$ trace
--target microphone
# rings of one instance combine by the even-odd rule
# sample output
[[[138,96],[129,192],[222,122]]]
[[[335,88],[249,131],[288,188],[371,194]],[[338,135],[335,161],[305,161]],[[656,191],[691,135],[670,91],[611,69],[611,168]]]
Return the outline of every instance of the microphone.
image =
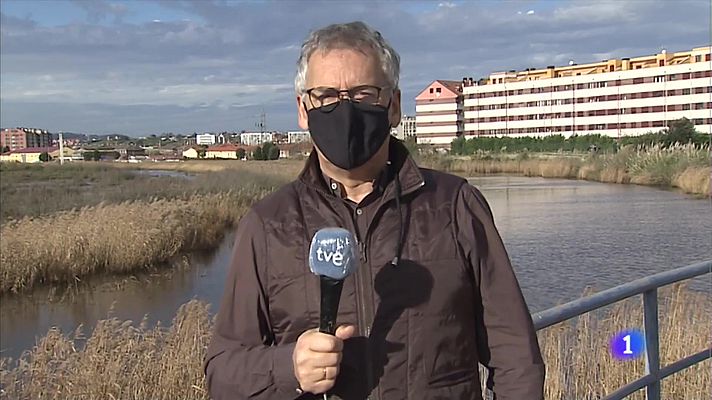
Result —
[[[356,240],[351,232],[342,228],[323,228],[316,232],[311,242],[309,254],[309,265],[311,272],[319,276],[321,289],[321,307],[319,332],[335,335],[336,321],[342,288],[344,279],[355,272],[359,264],[359,259],[356,247]]]

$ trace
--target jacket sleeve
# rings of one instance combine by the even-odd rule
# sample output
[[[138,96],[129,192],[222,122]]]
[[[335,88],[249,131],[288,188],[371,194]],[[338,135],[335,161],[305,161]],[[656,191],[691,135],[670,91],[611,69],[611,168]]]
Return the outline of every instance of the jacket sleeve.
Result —
[[[495,225],[490,207],[480,192],[471,185],[464,183],[458,194],[455,217],[458,242],[465,258],[471,267],[475,282],[476,314],[478,352],[481,362],[489,371],[487,386],[493,391],[496,400],[543,399],[543,390],[545,370],[531,317],[516,278],[508,255]]]
[[[250,210],[239,223],[229,272],[212,337],[204,363],[208,391],[213,400],[232,399],[291,399],[299,397],[297,390],[298,384],[293,370],[292,355],[295,344],[275,345],[271,327],[263,278],[265,269],[266,251],[265,235],[263,222],[254,211]]]

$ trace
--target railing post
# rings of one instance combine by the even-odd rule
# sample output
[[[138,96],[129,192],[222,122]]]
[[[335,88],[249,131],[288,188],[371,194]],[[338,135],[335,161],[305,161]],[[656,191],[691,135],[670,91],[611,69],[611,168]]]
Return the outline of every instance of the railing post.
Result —
[[[661,392],[660,376],[659,375],[660,368],[659,347],[658,310],[657,288],[646,290],[643,294],[644,323],[645,331],[646,366],[645,371],[655,380],[646,387],[646,394],[647,400],[660,400]]]

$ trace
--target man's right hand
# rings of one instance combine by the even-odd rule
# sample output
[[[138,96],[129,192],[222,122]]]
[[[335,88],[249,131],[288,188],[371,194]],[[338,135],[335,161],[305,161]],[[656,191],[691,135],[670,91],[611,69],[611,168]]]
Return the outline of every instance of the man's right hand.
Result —
[[[299,336],[293,355],[293,364],[295,375],[302,390],[316,394],[325,393],[333,387],[340,370],[340,364],[342,356],[343,341],[355,335],[355,327],[351,325],[343,325],[338,327],[334,336],[320,332],[316,329],[306,331]]]

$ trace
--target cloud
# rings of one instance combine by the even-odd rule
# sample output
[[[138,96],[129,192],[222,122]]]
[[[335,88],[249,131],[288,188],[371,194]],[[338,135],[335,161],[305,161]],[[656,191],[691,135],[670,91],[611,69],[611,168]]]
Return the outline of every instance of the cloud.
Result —
[[[103,21],[108,17],[114,17],[114,22],[119,22],[128,14],[128,9],[126,5],[118,3],[114,3],[104,0],[72,0],[72,2],[86,13],[87,21],[91,23],[98,23]]]
[[[272,128],[295,129],[293,80],[300,44],[311,30],[330,23],[363,20],[378,29],[401,54],[404,113],[414,114],[414,96],[434,79],[459,79],[466,75],[478,78],[495,71],[566,64],[570,58],[582,63],[608,58],[652,54],[664,44],[670,52],[709,44],[708,20],[709,4],[703,1],[673,2],[606,1],[598,2],[581,1],[549,2],[534,13],[524,11],[531,2],[503,2],[494,7],[489,2],[330,2],[229,2],[160,0],[150,3],[77,2],[87,21],[47,27],[23,16],[0,14],[0,91],[3,104],[0,125],[36,125],[52,130],[72,119],[91,131],[121,127],[145,134],[151,129],[193,132],[220,122],[234,121],[223,129],[251,129],[253,124],[250,117],[234,120],[234,112],[264,107]],[[167,12],[152,12],[143,22],[127,23],[128,16],[147,5]],[[81,113],[82,105],[101,112],[102,118],[92,120]],[[52,112],[48,104],[54,104],[69,115]]]

